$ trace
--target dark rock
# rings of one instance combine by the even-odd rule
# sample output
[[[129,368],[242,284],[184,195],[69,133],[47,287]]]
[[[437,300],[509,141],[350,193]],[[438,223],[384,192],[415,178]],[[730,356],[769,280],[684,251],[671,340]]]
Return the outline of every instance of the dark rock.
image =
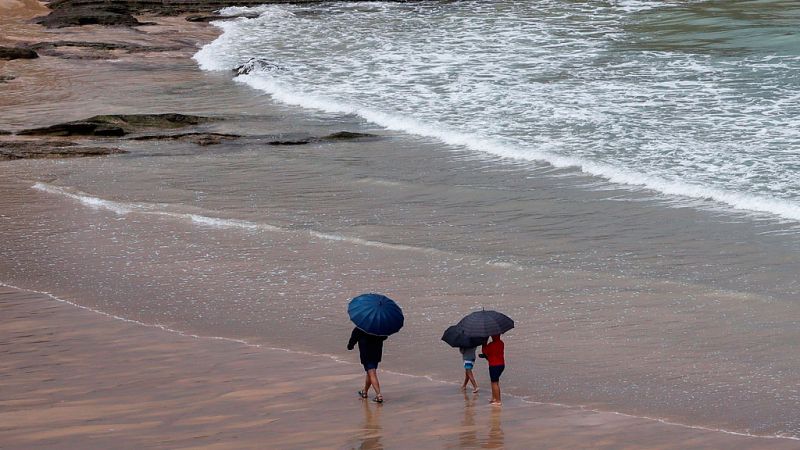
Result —
[[[116,137],[125,135],[127,133],[121,127],[87,121],[74,121],[40,128],[22,130],[17,134],[22,135],[55,136],[89,136]]]
[[[5,83],[9,81],[14,80],[16,77],[12,75],[0,75],[0,83]]]
[[[220,133],[209,133],[196,132],[192,133],[188,133],[161,135],[148,135],[132,137],[129,139],[136,140],[176,140],[190,142],[203,146],[220,144],[225,140],[231,140],[240,138],[241,136],[237,135]]]
[[[18,134],[23,135],[75,136],[92,136],[113,137],[123,136],[133,131],[150,128],[171,129],[194,125],[213,120],[212,118],[197,116],[172,113],[165,114],[141,114],[119,115],[100,115],[91,117],[87,119],[20,131]]]
[[[268,145],[280,146],[303,145],[317,142],[332,141],[374,139],[379,139],[380,136],[371,134],[341,131],[321,137],[307,137],[303,136],[292,139],[284,139],[268,141]]]
[[[244,13],[235,15],[225,16],[217,14],[203,15],[191,15],[187,16],[185,20],[191,22],[208,22],[216,20],[226,20],[238,18],[246,18],[251,19],[259,17],[261,13]]]
[[[54,9],[49,15],[36,19],[35,22],[49,28],[60,28],[74,26],[91,25],[95,24],[99,25],[118,26],[135,26],[141,24],[129,11],[126,7],[114,4],[108,4],[101,6],[77,6],[66,8]]]
[[[130,53],[145,52],[170,51],[181,49],[175,46],[167,47],[161,47],[147,46],[129,43],[90,42],[82,41],[53,41],[51,42],[42,42],[31,45],[31,48],[43,52],[47,52],[62,47],[85,48],[101,51],[123,50]]]
[[[3,130],[0,130],[0,135],[8,135],[13,134],[9,131]]]
[[[342,131],[340,131],[323,137],[322,140],[342,140],[365,139],[376,139],[381,137],[373,134]]]
[[[308,144],[314,141],[314,139],[310,138],[309,139],[287,140],[276,140],[267,142],[267,145],[278,146],[284,146],[303,145]]]
[[[23,47],[4,47],[0,46],[0,60],[27,59],[31,59],[38,58],[38,54],[33,50],[29,48]]]
[[[185,18],[186,21],[191,22],[208,22],[223,19],[223,16],[217,15],[190,15]]]
[[[128,128],[177,128],[219,120],[218,118],[190,115],[175,113],[163,113],[161,114],[135,114],[103,115],[95,116],[86,120],[112,124],[116,124]]]
[[[176,15],[190,13],[200,13],[205,12],[210,13],[229,6],[256,6],[264,4],[309,3],[321,3],[321,0],[53,0],[47,6],[53,10],[83,7],[98,9],[104,9],[110,6],[120,6],[135,14],[152,13],[162,15]]]
[[[126,151],[117,148],[101,147],[87,147],[77,146],[75,143],[67,141],[0,141],[0,160],[32,159],[49,158],[66,158],[100,156],[127,153]]]
[[[98,123],[79,121],[53,125],[48,127],[23,130],[18,133],[20,135],[60,136],[91,136],[116,137],[125,135],[127,133],[120,127],[107,125]]]
[[[282,70],[283,68],[275,64],[266,61],[266,60],[258,58],[251,58],[245,63],[234,68],[233,71],[238,75],[248,74],[254,71],[261,72],[272,72]]]

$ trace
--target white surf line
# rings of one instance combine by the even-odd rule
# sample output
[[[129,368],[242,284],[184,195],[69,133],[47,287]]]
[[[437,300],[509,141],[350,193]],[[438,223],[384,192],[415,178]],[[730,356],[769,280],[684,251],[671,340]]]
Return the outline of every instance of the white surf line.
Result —
[[[420,252],[434,254],[453,254],[446,251],[433,248],[420,247],[369,240],[342,235],[320,232],[312,230],[294,230],[268,224],[234,219],[227,219],[190,213],[178,213],[155,209],[155,205],[116,202],[95,197],[82,192],[72,192],[62,187],[40,182],[36,182],[32,187],[33,189],[52,194],[61,195],[77,201],[94,209],[105,209],[120,215],[135,213],[175,218],[207,226],[219,228],[238,228],[248,230],[263,230],[284,233],[296,233],[303,232],[324,240],[349,243],[366,246],[396,250]]]
[[[93,209],[105,209],[120,215],[135,213],[174,218],[216,228],[236,228],[253,231],[260,230],[282,233],[306,233],[317,238],[337,242],[344,242],[356,245],[386,249],[449,256],[464,254],[428,247],[422,247],[368,240],[356,237],[321,232],[313,230],[294,230],[268,224],[235,219],[227,219],[190,213],[178,213],[154,209],[155,205],[149,204],[125,203],[102,199],[83,192],[72,192],[62,187],[40,182],[36,182],[31,188],[47,193],[64,196],[77,201]],[[494,260],[483,260],[484,264],[505,269],[524,270],[524,266],[510,262]]]
[[[456,148],[465,148],[483,155],[490,155],[505,160],[527,163],[539,161],[546,163],[556,168],[571,169],[590,176],[596,177],[629,189],[643,188],[658,194],[699,201],[711,200],[739,212],[747,212],[753,214],[767,214],[771,217],[800,222],[800,205],[790,201],[759,196],[755,194],[731,192],[712,186],[703,186],[623,169],[609,164],[578,157],[566,156],[532,147],[523,148],[500,140],[470,134],[433,123],[423,122],[412,117],[393,114],[355,104],[340,101],[320,95],[305,94],[285,85],[266,74],[254,72],[234,77],[234,81],[244,83],[257,90],[268,93],[274,100],[284,104],[336,114],[353,114],[387,129],[435,139]],[[194,58],[203,70],[220,70],[220,68],[210,64],[202,53],[212,42],[199,51]],[[221,40],[227,30],[223,27]]]
[[[0,281],[0,286],[41,295],[48,297],[56,301],[116,320],[148,328],[152,328],[184,337],[200,340],[215,340],[236,343],[247,347],[306,356],[326,358],[340,364],[355,366],[359,364],[346,361],[334,355],[274,347],[254,343],[241,339],[219,336],[199,335],[175,329],[159,324],[150,324],[133,319],[127,318],[63,299],[49,292],[19,287]],[[660,418],[647,416],[640,416],[609,410],[602,410],[581,405],[573,405],[551,402],[542,402],[530,400],[525,396],[505,394],[526,404],[561,407],[600,414],[607,413],[634,419],[658,422],[666,425],[710,432],[714,432],[744,437],[766,439],[779,439],[800,441],[800,437],[781,435],[760,435],[715,428],[679,423]],[[382,369],[383,372],[408,378],[423,379],[440,384],[457,385],[457,383],[435,379],[427,375],[416,375]]]

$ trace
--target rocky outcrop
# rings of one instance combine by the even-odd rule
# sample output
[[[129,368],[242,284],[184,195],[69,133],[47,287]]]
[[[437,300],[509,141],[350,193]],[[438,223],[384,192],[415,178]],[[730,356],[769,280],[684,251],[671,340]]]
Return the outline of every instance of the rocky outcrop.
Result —
[[[161,135],[148,135],[133,137],[129,139],[142,141],[157,140],[174,140],[194,143],[201,146],[215,145],[220,144],[224,141],[232,140],[240,138],[241,136],[232,134],[218,133],[211,133],[194,132],[190,133],[186,133]]]
[[[165,114],[140,114],[118,115],[101,115],[82,120],[63,123],[41,128],[28,129],[18,132],[19,135],[47,136],[82,136],[115,137],[123,136],[132,132],[150,129],[174,129],[194,125],[218,119],[205,117],[172,113]]]
[[[252,72],[272,72],[282,70],[284,68],[260,58],[251,58],[246,62],[231,70],[238,75],[248,74]]]
[[[112,7],[121,7],[134,14],[140,14],[147,13],[165,15],[175,15],[189,13],[213,12],[228,6],[255,6],[264,4],[315,3],[320,3],[322,0],[54,0],[47,5],[54,10],[82,7],[91,9],[102,10]]]
[[[379,139],[380,136],[372,134],[366,133],[362,133],[345,131],[341,131],[322,137],[321,140],[333,140],[337,141],[342,140],[352,140],[375,139]]]
[[[0,46],[0,60],[27,59],[31,59],[38,58],[38,54],[33,50],[29,48],[23,47],[6,47]]]
[[[267,142],[268,145],[277,146],[287,146],[311,144],[312,143],[330,141],[355,140],[369,140],[380,139],[382,136],[371,134],[343,131],[332,133],[332,134],[320,137],[302,137],[286,139],[272,140]]]
[[[0,75],[0,83],[5,83],[9,81],[14,80],[16,77],[12,75]]]
[[[99,25],[122,26],[134,26],[143,24],[137,20],[125,6],[109,2],[109,3],[101,7],[97,7],[88,5],[77,5],[55,9],[48,15],[40,18],[35,22],[49,28],[60,28],[73,26],[90,25],[95,24]]]
[[[130,43],[95,42],[77,41],[55,41],[51,42],[41,42],[30,46],[42,55],[57,57],[65,59],[81,59],[85,60],[102,59],[106,60],[111,59],[116,59],[121,51],[128,54],[143,52],[159,52],[181,50],[180,46],[165,46],[161,47],[153,46],[148,46]]]
[[[42,42],[31,45],[30,48],[38,51],[43,54],[51,55],[54,50],[60,48],[83,48],[101,51],[108,51],[121,50],[130,53],[167,51],[180,50],[180,47],[170,46],[161,47],[140,45],[131,43],[95,42],[83,41],[50,41],[48,42]]]
[[[45,127],[23,130],[17,133],[20,135],[43,136],[87,136],[116,137],[125,135],[127,133],[121,127],[107,124],[89,121],[74,121]]]
[[[241,13],[243,14],[231,15],[227,16],[218,14],[192,15],[187,16],[184,20],[191,22],[208,22],[216,20],[228,20],[238,18],[246,18],[251,19],[259,17],[260,13]]]
[[[103,156],[115,154],[128,153],[125,151],[117,148],[86,146],[79,146],[72,142],[66,141],[0,141],[0,160],[32,159],[51,158],[65,158],[84,157]]]
[[[223,8],[231,6],[256,6],[266,4],[289,4],[320,3],[325,0],[54,0],[47,5],[52,11],[49,15],[39,19],[38,23],[50,27],[62,27],[92,24],[134,26],[142,24],[133,17],[134,14],[175,15],[194,13],[212,13]],[[221,16],[217,14],[197,14],[186,18],[190,21],[201,22],[238,17],[258,17],[256,13],[246,13],[236,16]]]

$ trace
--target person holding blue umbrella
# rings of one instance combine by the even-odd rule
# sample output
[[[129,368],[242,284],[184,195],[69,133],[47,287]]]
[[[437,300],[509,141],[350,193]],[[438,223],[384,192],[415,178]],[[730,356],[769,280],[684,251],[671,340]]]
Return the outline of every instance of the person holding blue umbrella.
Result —
[[[359,348],[360,360],[366,373],[364,388],[358,391],[360,398],[368,399],[370,387],[374,390],[376,395],[372,400],[381,404],[383,400],[377,375],[377,369],[382,357],[383,343],[389,335],[393,334],[400,330],[404,323],[404,317],[401,309],[394,301],[383,295],[371,293],[363,294],[352,299],[348,306],[348,314],[351,320],[355,325],[347,346],[347,350],[354,350],[356,343]]]

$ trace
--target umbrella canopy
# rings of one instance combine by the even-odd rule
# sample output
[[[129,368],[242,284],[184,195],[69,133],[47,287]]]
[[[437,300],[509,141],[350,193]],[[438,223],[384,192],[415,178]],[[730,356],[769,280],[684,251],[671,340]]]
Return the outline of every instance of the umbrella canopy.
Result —
[[[485,338],[490,336],[499,335],[513,328],[514,324],[513,320],[507,316],[499,312],[491,310],[483,310],[474,312],[464,317],[458,324],[464,331],[467,336],[478,338]]]
[[[463,327],[459,325],[453,325],[446,329],[441,339],[452,347],[463,348],[470,348],[479,346],[486,343],[486,337],[469,337]]]
[[[367,333],[380,336],[387,336],[397,332],[401,329],[404,323],[404,318],[402,310],[394,301],[387,297],[379,294],[369,293],[357,296],[350,301],[348,307],[348,313],[351,320],[356,326]]]

